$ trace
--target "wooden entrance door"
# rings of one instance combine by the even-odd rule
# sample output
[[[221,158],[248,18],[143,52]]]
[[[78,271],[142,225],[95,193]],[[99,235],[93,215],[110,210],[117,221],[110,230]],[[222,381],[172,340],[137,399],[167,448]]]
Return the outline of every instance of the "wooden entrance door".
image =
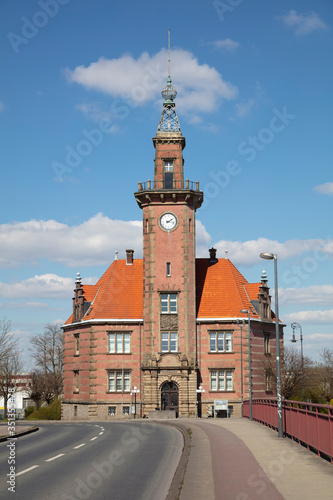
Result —
[[[165,383],[164,383],[161,389],[161,409],[164,410],[173,410],[176,412],[176,416],[178,416],[178,399],[179,393],[177,385],[173,382],[167,382]]]

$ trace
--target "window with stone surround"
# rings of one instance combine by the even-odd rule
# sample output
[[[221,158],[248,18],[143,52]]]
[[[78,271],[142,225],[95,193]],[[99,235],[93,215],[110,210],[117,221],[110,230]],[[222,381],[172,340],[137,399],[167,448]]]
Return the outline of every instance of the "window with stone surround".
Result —
[[[164,352],[177,352],[178,350],[178,336],[177,332],[161,332],[161,351]]]
[[[109,406],[108,409],[108,414],[109,416],[114,415],[116,415],[116,406]]]
[[[130,407],[128,406],[123,406],[122,414],[125,415],[129,415],[130,413]]]
[[[130,371],[118,370],[109,370],[108,373],[108,392],[130,392]]]
[[[225,370],[220,369],[216,370],[210,370],[210,390],[219,392],[224,391],[233,391],[233,370]]]
[[[177,314],[177,294],[173,293],[162,293],[161,296],[161,313],[164,314]]]
[[[120,332],[109,332],[108,335],[108,353],[125,354],[129,354],[130,352],[130,333]]]
[[[271,370],[266,370],[265,375],[265,386],[266,392],[271,392],[272,390],[272,374]]]
[[[210,352],[232,352],[232,332],[224,331],[211,331],[210,333],[209,331],[210,341]]]

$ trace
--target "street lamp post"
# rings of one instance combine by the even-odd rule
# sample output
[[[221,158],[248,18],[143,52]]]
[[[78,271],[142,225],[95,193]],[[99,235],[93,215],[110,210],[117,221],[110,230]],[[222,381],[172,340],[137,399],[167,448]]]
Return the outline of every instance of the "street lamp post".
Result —
[[[136,386],[135,385],[132,391],[132,393],[134,393],[135,400],[135,404],[134,409],[135,407],[134,416],[134,420],[136,417],[136,398],[137,394],[141,393],[140,392],[139,388],[138,390]]]
[[[201,395],[206,392],[205,391],[202,387],[201,384],[197,390],[196,388],[196,393],[199,394],[200,394],[200,417],[201,419],[202,413],[201,409],[202,411],[201,404],[202,404],[201,399]],[[197,400],[197,404],[198,406],[198,402]],[[199,412],[197,412],[197,416],[198,414]]]
[[[252,415],[252,382],[251,361],[251,336],[250,315],[250,311],[245,309],[243,309],[239,311],[242,313],[247,314],[248,314],[248,340],[249,360],[249,411],[249,419],[251,422],[253,418]]]
[[[241,417],[243,417],[243,373],[243,342],[242,331],[245,323],[244,320],[240,321],[241,320],[237,320],[237,325],[238,323],[240,328],[241,334],[240,346],[241,348]]]
[[[278,287],[277,264],[277,254],[267,252],[263,252],[265,253],[260,253],[260,257],[267,260],[274,260],[274,274],[275,296],[275,306],[276,340],[276,360],[277,382],[277,400],[278,422],[278,437],[284,437],[283,428],[282,403],[281,369],[280,348],[279,321],[278,294]]]
[[[301,353],[301,357],[302,385],[302,390],[303,402],[305,402],[305,393],[304,374],[304,366],[303,347],[303,340],[302,329],[301,325],[295,322],[291,324],[291,326],[293,331],[292,336],[291,342],[296,344],[297,340],[295,337],[295,328],[299,328],[300,330]]]

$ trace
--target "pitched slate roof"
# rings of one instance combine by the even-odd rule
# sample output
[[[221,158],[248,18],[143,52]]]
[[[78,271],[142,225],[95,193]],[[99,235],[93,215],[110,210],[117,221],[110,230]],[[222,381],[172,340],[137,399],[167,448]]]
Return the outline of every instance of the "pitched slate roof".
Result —
[[[220,259],[215,263],[211,263],[209,259],[196,259],[196,287],[197,315],[198,319],[211,318],[232,318],[246,316],[240,313],[240,309],[248,309],[251,313],[251,317],[260,319],[250,301],[258,298],[260,283],[249,283],[231,262],[227,259]],[[107,319],[143,319],[143,260],[135,259],[132,265],[127,265],[125,260],[115,260],[95,285],[82,285],[85,298],[91,305],[82,320]],[[72,315],[66,323],[70,324],[72,320]]]

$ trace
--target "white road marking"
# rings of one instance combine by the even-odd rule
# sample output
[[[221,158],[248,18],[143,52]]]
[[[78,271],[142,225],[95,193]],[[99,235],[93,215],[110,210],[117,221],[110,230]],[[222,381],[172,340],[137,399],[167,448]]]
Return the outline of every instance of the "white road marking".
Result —
[[[53,457],[49,459],[45,460],[45,462],[49,462],[61,457],[62,456],[66,455],[64,454],[60,454],[58,455]]]
[[[99,437],[97,436],[91,439],[89,440],[91,441],[95,440]]]
[[[100,432],[99,435],[102,435],[103,433],[104,432]]]
[[[35,465],[31,467],[20,472],[16,474],[16,477],[20,475],[25,474],[25,473],[30,471],[38,467],[39,467],[39,465]]]
[[[73,449],[77,449],[85,445],[87,443],[82,443],[84,444],[81,444],[73,448]]]

